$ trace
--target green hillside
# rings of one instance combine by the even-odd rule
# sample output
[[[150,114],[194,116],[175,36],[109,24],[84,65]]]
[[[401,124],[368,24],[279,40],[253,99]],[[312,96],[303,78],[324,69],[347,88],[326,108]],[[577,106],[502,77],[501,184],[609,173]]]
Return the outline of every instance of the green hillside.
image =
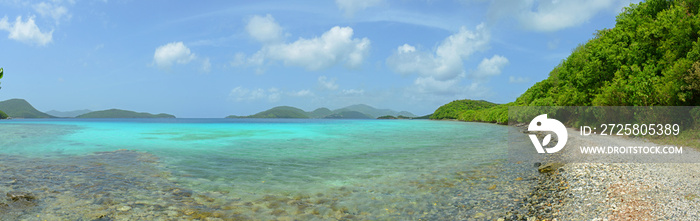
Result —
[[[311,112],[308,112],[308,116],[312,118],[322,118],[329,115],[333,114],[333,113],[330,109],[326,108],[319,108]]]
[[[372,118],[376,118],[382,116],[391,115],[393,116],[402,115],[410,117],[414,117],[417,116],[413,114],[405,111],[399,112],[393,110],[387,109],[379,109],[363,104],[356,104],[358,105],[353,105],[335,110],[332,112],[336,114],[348,111],[354,111],[366,114]]]
[[[535,84],[513,102],[482,109],[478,107],[455,111],[445,111],[440,107],[430,119],[456,119],[468,121],[481,121],[507,123],[508,106],[695,106],[700,105],[700,18],[698,14],[700,7],[700,1],[683,0],[679,1],[652,0],[627,7],[617,16],[615,28],[597,31],[594,38],[574,49],[572,54],[551,71],[548,78]],[[448,105],[449,110],[459,109],[458,105]]]
[[[9,117],[16,118],[52,118],[55,117],[37,110],[30,104],[26,100],[20,99],[11,99],[4,101],[0,102],[0,110],[7,114]]]
[[[469,111],[474,111],[492,107],[496,106],[497,104],[482,100],[472,100],[466,99],[464,100],[456,100],[442,106],[437,109],[431,117],[431,119],[459,119],[459,115]]]
[[[252,115],[243,118],[310,118],[305,111],[298,108],[287,106],[280,106]],[[241,117],[230,116],[226,118],[239,118]]]
[[[96,111],[80,115],[75,118],[175,118],[175,116],[168,114],[161,113],[156,115],[148,113],[142,113],[131,111],[116,109],[110,109],[108,110]]]
[[[343,111],[343,112],[332,114],[325,117],[323,118],[330,119],[372,119],[374,118],[366,114],[356,111]]]
[[[516,100],[517,105],[554,106],[688,106],[700,104],[700,18],[698,14],[700,1],[677,1],[651,0],[627,8],[617,16],[615,28],[598,31],[593,39],[575,49],[569,57],[551,71],[548,78],[535,84]]]

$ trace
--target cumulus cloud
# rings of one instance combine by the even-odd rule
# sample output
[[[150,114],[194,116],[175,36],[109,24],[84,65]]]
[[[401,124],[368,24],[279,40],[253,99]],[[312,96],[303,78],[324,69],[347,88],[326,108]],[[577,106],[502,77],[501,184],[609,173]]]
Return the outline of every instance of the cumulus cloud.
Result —
[[[282,40],[283,36],[283,32],[282,28],[269,13],[265,17],[256,15],[251,18],[246,27],[246,31],[250,34],[249,35],[258,41],[263,43],[278,42]]]
[[[318,83],[321,88],[327,90],[334,90],[338,89],[339,85],[335,83],[336,79],[329,79],[325,76],[320,76],[318,79]]]
[[[449,36],[441,42],[434,51],[424,51],[418,50],[413,46],[406,44],[399,46],[394,53],[388,58],[386,62],[389,67],[396,72],[405,75],[417,74],[418,78],[414,82],[421,92],[425,92],[446,93],[454,90],[457,85],[466,75],[463,62],[476,52],[485,50],[488,46],[490,39],[490,35],[484,24],[479,24],[474,31],[469,30],[465,27],[461,27],[459,32]]]
[[[523,1],[495,0],[490,7],[490,14],[499,17],[509,17],[514,16],[521,24],[525,28],[538,31],[556,31],[562,29],[579,25],[589,20],[598,13],[605,10],[616,10],[623,2],[629,5],[629,1],[623,0],[592,0],[588,1],[568,0],[535,0]]]
[[[230,91],[229,97],[235,101],[239,102],[246,101],[266,100],[269,102],[273,103],[281,100],[283,96],[300,97],[305,97],[314,96],[313,92],[309,90],[305,90],[293,91],[286,92],[277,88],[272,87],[267,89],[260,88],[254,89],[250,89],[238,86]]]
[[[238,55],[232,63],[239,64],[244,62],[250,65],[264,65],[267,60],[283,62],[285,65],[302,67],[308,70],[319,70],[330,67],[339,63],[343,63],[350,68],[357,68],[362,64],[369,51],[370,45],[370,40],[366,38],[353,38],[354,32],[352,28],[335,26],[320,36],[308,39],[304,38],[300,38],[296,41],[289,43],[282,41],[277,42],[272,40],[279,37],[270,38],[260,37],[258,32],[247,31],[254,38],[260,40],[263,46],[260,50],[246,59]],[[253,21],[259,19],[253,19],[249,22],[248,27],[253,23],[264,23],[264,26],[277,27],[277,25],[272,17],[268,16],[258,18],[265,21]],[[277,31],[266,31],[271,28],[265,28],[265,32],[277,33]]]
[[[176,63],[181,64],[186,64],[190,62],[196,58],[196,55],[187,47],[181,42],[173,42],[156,48],[154,55],[154,61],[156,65],[160,68],[165,69],[169,69],[172,65]]]
[[[474,73],[475,77],[481,78],[500,75],[503,67],[509,63],[508,59],[499,55],[495,55],[491,58],[484,58],[478,66],[476,71]]]
[[[384,1],[382,0],[335,0],[335,2],[337,6],[340,10],[344,11],[346,16],[350,17],[354,15],[355,12],[369,8],[378,5]]]
[[[40,2],[42,3],[34,4],[33,6],[34,10],[42,16],[45,17],[50,17],[54,19],[57,25],[63,18],[67,19],[71,19],[71,15],[68,13],[68,9],[64,6],[45,2]]]
[[[39,29],[34,20],[34,16],[30,16],[26,21],[22,21],[22,16],[18,16],[13,24],[9,22],[7,17],[3,17],[0,21],[0,30],[4,30],[9,32],[8,38],[22,42],[28,44],[35,44],[41,46],[43,46],[51,42],[52,42],[52,36],[53,30],[49,32],[43,32]]]

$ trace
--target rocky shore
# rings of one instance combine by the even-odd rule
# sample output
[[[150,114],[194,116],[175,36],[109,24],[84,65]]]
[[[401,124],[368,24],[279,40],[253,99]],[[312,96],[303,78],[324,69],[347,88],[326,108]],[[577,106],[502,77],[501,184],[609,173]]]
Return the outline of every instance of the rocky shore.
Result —
[[[528,211],[526,215],[505,217],[504,220],[700,220],[700,163],[661,163],[627,162],[622,158],[619,163],[587,163],[580,159],[573,159],[572,151],[563,151],[547,156],[541,163],[537,163],[532,167],[541,169],[547,164],[551,167],[536,177],[536,184],[532,191],[524,200],[523,209]],[[580,136],[578,132],[570,128],[568,146],[593,145],[642,146],[659,146],[642,138],[587,136]],[[698,150],[685,146],[683,154],[698,155]]]

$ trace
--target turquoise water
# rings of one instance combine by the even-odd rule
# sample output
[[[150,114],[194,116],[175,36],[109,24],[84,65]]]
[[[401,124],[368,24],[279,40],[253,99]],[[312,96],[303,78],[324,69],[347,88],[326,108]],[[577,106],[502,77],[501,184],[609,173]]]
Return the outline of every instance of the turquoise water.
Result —
[[[97,153],[115,151],[124,149],[154,156],[157,170],[163,175],[153,175],[182,188],[214,198],[200,204],[210,204],[224,212],[217,214],[223,218],[237,216],[254,219],[272,219],[287,216],[298,218],[337,219],[402,219],[466,217],[479,213],[497,213],[498,207],[513,207],[512,196],[503,197],[503,191],[511,194],[518,185],[510,183],[518,175],[504,168],[507,146],[507,127],[489,124],[442,121],[412,120],[302,120],[264,119],[182,119],[90,120],[60,119],[56,120],[13,120],[0,122],[0,154],[7,156],[21,156],[30,159],[55,160],[61,164],[70,163],[60,159],[84,159]],[[127,174],[140,173],[138,169],[130,168]],[[170,208],[186,215],[197,215]],[[484,202],[497,203],[487,207]],[[508,186],[510,190],[499,190]]]

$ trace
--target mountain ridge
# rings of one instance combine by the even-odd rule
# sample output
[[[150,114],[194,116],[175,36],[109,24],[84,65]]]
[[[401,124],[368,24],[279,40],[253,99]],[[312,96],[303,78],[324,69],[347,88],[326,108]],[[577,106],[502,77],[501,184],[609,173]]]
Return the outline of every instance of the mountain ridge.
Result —
[[[75,117],[76,118],[175,118],[175,116],[173,115],[163,113],[157,114],[152,114],[144,112],[139,112],[117,109],[109,109],[107,110],[95,111],[83,114]]]
[[[396,116],[401,115],[409,117],[418,117],[409,111],[397,111],[389,109],[378,109],[365,104],[356,104],[332,110],[322,107],[308,112],[298,108],[289,106],[277,106],[264,111],[259,112],[255,114],[246,116],[240,116],[230,115],[225,118],[315,118],[319,119],[321,118],[344,119],[375,119],[381,116],[391,115]]]

